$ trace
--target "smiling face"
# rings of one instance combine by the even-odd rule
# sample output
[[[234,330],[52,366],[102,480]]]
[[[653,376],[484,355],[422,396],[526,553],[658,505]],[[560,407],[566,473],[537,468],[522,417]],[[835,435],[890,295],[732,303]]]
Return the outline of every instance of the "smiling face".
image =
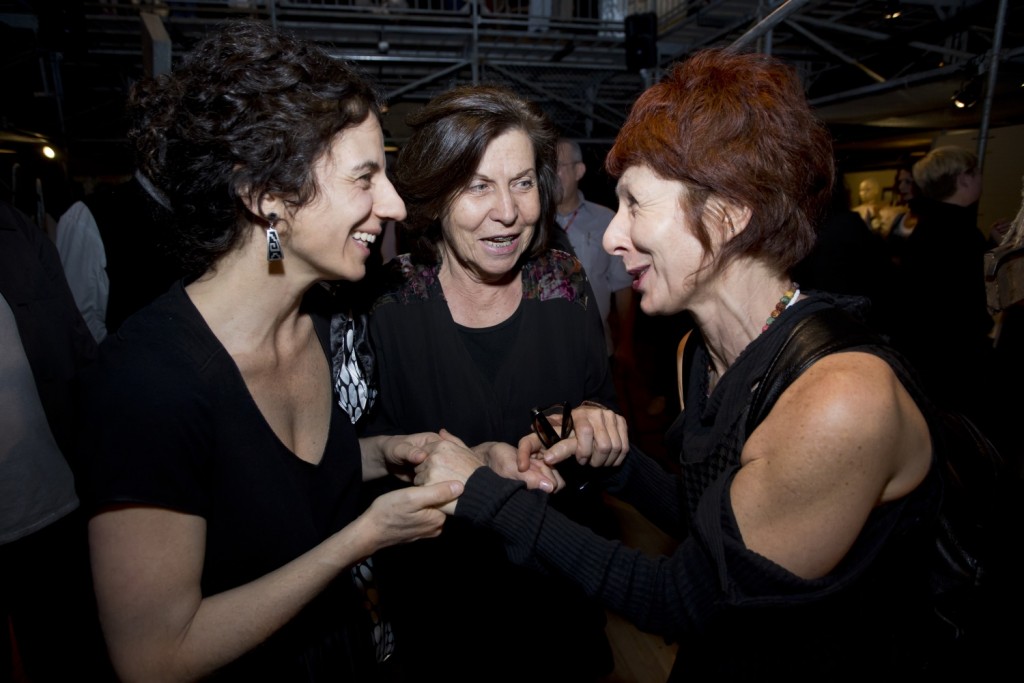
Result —
[[[640,307],[648,315],[671,315],[687,308],[693,291],[694,275],[704,263],[705,250],[693,234],[681,203],[686,191],[682,183],[661,178],[646,166],[631,166],[624,171],[617,185],[619,208],[603,237],[603,246],[608,253],[621,256],[627,270],[634,277],[633,288],[641,297]]]
[[[534,148],[529,138],[522,130],[511,130],[495,138],[488,146],[469,184],[456,196],[443,220],[443,240],[442,251],[449,260],[451,268],[461,270],[475,280],[483,282],[499,281],[508,276],[530,244],[541,211]]]
[[[308,268],[315,279],[346,280],[360,280],[365,274],[365,262],[370,253],[370,247],[382,232],[384,221],[401,220],[406,216],[404,204],[387,177],[381,127],[375,116],[371,116],[356,126],[343,130],[334,140],[330,148],[314,165],[314,175],[319,193],[311,203],[298,209],[290,216],[286,244],[285,269]]]

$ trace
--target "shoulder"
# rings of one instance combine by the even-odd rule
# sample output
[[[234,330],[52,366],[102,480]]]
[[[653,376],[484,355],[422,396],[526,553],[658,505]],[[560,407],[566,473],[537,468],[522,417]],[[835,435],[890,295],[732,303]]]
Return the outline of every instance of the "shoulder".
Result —
[[[931,468],[932,446],[925,418],[886,361],[865,351],[842,351],[825,357],[813,364],[783,392],[776,404],[744,445],[740,467],[729,490],[733,508],[745,546],[804,578],[820,578],[833,571],[861,535],[874,508],[905,497],[921,485]]]
[[[577,303],[586,308],[588,301],[586,278],[582,265],[576,257],[563,251],[551,249],[539,256],[526,262],[522,268],[523,298],[541,301],[560,300]]]
[[[819,360],[812,365],[784,391],[779,400],[781,406],[814,416],[836,427],[849,420],[859,421],[863,417],[882,417],[891,406],[893,397],[902,387],[891,366],[882,358],[869,352],[857,350],[833,353]]]
[[[71,206],[60,218],[57,226],[55,242],[58,250],[63,257],[73,251],[82,249],[88,246],[92,246],[99,251],[103,252],[103,243],[94,217],[87,205],[80,200]]]
[[[888,361],[864,349],[830,354],[814,363],[786,389],[760,426],[752,433],[743,457],[746,462],[763,456],[806,474],[813,472],[841,472],[847,469],[858,470],[861,475],[867,468],[886,483],[879,495],[890,500],[909,491],[903,484],[926,472],[931,459],[931,444],[927,421],[922,411]]]
[[[164,392],[191,380],[199,381],[199,375],[210,370],[212,359],[227,353],[210,331],[179,284],[129,318],[101,346],[100,361],[105,376],[103,384],[110,388],[130,385],[138,389],[148,384],[158,384],[150,390]],[[166,381],[171,386],[158,386]]]
[[[430,300],[433,296],[434,291],[438,286],[438,264],[415,263],[410,254],[403,254],[395,257],[384,266],[379,285],[379,294],[375,299],[371,310],[375,311],[380,307],[390,304],[406,305]]]
[[[58,222],[58,226],[69,225],[74,225],[84,223],[90,223],[95,224],[92,214],[87,204],[84,201],[80,200],[73,203],[61,216]]]

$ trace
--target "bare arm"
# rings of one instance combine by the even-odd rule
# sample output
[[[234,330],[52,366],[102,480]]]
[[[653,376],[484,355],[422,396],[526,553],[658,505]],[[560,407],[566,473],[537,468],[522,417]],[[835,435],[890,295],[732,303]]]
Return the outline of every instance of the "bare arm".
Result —
[[[455,499],[462,491],[461,483],[445,482],[432,487],[403,489],[379,497],[363,515],[301,556],[257,580],[219,594],[204,597],[200,590],[207,522],[201,517],[161,508],[131,507],[113,509],[96,516],[89,524],[90,547],[101,622],[115,668],[123,681],[187,681],[201,678],[248,652],[284,625],[346,568],[383,547],[439,534],[445,516],[439,508]]]
[[[785,391],[762,424],[753,432],[742,453],[741,467],[731,486],[732,504],[745,546],[806,579],[827,575],[848,552],[874,507],[907,494],[925,477],[931,462],[931,444],[925,419],[885,361],[869,354],[852,352],[830,355],[812,366]]]

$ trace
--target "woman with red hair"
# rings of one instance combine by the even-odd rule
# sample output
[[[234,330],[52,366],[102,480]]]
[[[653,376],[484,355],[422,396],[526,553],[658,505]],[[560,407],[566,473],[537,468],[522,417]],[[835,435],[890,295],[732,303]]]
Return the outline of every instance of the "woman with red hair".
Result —
[[[799,679],[831,680],[922,671],[932,650],[923,547],[932,536],[939,490],[927,404],[898,357],[879,340],[866,336],[854,347],[820,357],[802,372],[792,374],[763,402],[757,389],[794,330],[810,319],[844,319],[843,329],[856,329],[860,300],[801,290],[788,272],[813,246],[817,222],[829,199],[834,173],[830,136],[810,110],[795,72],[771,57],[714,50],[702,52],[680,64],[638,99],[606,162],[618,182],[619,209],[604,238],[604,249],[623,258],[645,313],[662,316],[688,310],[698,327],[686,342],[679,380],[683,411],[669,431],[680,473],[670,473],[634,449],[623,459],[588,464],[615,467],[607,488],[682,541],[670,557],[654,557],[599,537],[550,510],[545,494],[496,475],[465,450],[437,452],[419,467],[418,484],[455,479],[466,484],[451,513],[500,534],[512,559],[577,582],[585,591],[642,628],[679,642],[672,680],[773,673]],[[575,454],[572,437],[545,449],[532,436],[519,443],[522,468],[530,456],[554,463]]]

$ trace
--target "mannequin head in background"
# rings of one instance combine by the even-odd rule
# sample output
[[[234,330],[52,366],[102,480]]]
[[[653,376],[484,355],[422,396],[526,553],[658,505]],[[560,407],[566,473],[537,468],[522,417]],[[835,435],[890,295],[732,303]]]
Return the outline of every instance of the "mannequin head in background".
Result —
[[[877,205],[881,203],[882,194],[880,184],[876,180],[868,178],[862,181],[859,186],[859,196],[861,204],[873,205]]]

